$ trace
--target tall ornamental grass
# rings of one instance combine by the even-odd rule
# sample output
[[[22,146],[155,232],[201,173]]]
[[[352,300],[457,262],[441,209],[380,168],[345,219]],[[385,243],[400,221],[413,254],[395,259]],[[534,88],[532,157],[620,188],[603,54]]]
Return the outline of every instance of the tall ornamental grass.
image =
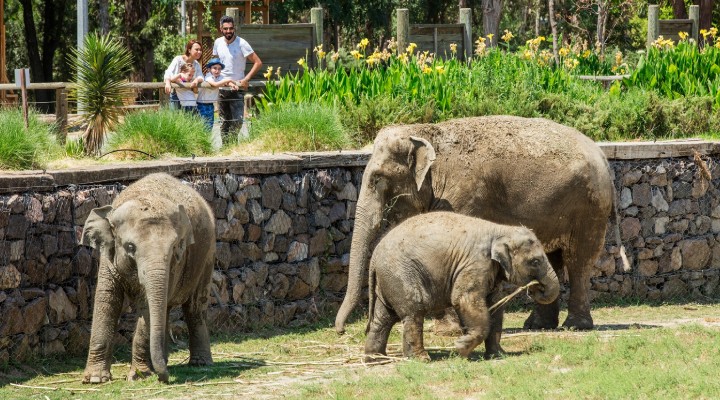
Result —
[[[251,124],[250,139],[256,147],[262,150],[275,152],[280,151],[317,151],[336,150],[351,147],[353,142],[339,118],[339,114],[334,107],[315,103],[285,103],[268,109],[261,117]]]
[[[201,118],[195,115],[167,109],[162,109],[158,111],[145,111],[129,114],[125,117],[124,122],[117,127],[115,134],[111,135],[105,149],[106,153],[113,152],[113,158],[130,159],[144,159],[163,156],[178,156],[185,157],[207,155],[212,151],[210,135],[207,131]]]
[[[52,125],[42,123],[34,112],[30,111],[28,118],[28,129],[24,125],[22,110],[14,108],[0,109],[0,169],[9,170],[36,169],[42,168],[50,159],[59,155],[60,148],[55,139]]]

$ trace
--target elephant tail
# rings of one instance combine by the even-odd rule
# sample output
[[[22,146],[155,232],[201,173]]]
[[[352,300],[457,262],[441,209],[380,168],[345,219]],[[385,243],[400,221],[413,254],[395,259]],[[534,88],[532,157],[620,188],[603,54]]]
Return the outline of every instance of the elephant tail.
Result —
[[[618,205],[617,191],[614,184],[612,185],[613,191],[613,204],[612,211],[615,217],[614,232],[615,239],[616,245],[619,249],[619,253],[622,261],[623,271],[627,273],[631,271],[631,267],[627,257],[625,248],[622,243],[620,228],[621,220]]]
[[[368,293],[369,303],[368,320],[365,331],[366,335],[369,333],[370,328],[374,315],[374,309],[376,298],[376,288],[375,283],[376,277],[376,273],[373,260],[371,259],[368,278]]]

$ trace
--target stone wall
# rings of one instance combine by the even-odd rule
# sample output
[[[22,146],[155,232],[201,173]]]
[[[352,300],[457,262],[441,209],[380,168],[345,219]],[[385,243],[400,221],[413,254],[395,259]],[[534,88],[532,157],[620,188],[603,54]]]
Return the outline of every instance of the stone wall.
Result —
[[[331,156],[314,154],[279,156],[266,159],[176,161],[121,168],[104,167],[90,171],[39,172],[0,176],[0,362],[24,358],[32,354],[85,353],[88,340],[98,260],[91,249],[78,245],[83,225],[92,208],[109,204],[126,185],[150,172],[167,171],[192,184],[211,205],[217,219],[217,251],[209,316],[212,331],[240,331],[260,325],[299,326],[315,321],[322,313],[337,309],[347,281],[347,269],[354,212],[367,153],[352,153]],[[608,229],[605,249],[593,271],[591,298],[629,297],[651,300],[697,297],[717,299],[720,264],[720,204],[718,156],[711,150],[695,156],[678,155],[642,160],[611,160],[619,206],[621,235],[633,268],[626,272],[622,269],[614,236],[614,217]],[[129,343],[134,326],[132,308],[129,304],[120,322],[116,343]],[[185,329],[178,309],[171,314],[173,332],[180,335]]]

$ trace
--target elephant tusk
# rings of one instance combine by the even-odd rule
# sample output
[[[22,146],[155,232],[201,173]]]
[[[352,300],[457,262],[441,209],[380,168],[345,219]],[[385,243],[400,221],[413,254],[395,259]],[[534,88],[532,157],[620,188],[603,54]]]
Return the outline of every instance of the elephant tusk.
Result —
[[[491,313],[500,307],[504,305],[509,301],[515,296],[522,291],[530,288],[531,286],[540,284],[540,281],[534,280],[524,286],[520,287],[510,294],[511,295],[506,296],[491,306],[488,310]]]

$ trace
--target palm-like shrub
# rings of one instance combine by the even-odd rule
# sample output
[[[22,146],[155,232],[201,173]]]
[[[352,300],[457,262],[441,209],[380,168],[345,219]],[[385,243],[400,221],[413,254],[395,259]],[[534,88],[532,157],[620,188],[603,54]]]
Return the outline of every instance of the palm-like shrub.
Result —
[[[119,41],[108,36],[100,36],[96,34],[90,34],[86,37],[83,49],[74,49],[72,63],[77,73],[77,87],[75,95],[82,117],[82,122],[88,124],[83,137],[86,154],[98,154],[104,142],[106,134],[117,124],[122,111],[123,99],[130,94],[126,79],[132,63],[132,57],[128,50]]]

